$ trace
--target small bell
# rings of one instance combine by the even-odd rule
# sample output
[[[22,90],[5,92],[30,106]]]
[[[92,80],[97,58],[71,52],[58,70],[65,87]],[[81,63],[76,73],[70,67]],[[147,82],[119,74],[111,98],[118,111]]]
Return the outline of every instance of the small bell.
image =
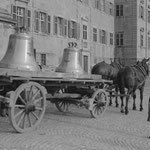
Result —
[[[57,72],[68,73],[83,74],[84,72],[80,64],[79,58],[81,54],[81,50],[80,50],[76,48],[77,44],[78,43],[76,43],[70,42],[72,43],[68,43],[69,47],[64,49],[63,57],[61,62],[59,66],[57,67],[55,71]]]

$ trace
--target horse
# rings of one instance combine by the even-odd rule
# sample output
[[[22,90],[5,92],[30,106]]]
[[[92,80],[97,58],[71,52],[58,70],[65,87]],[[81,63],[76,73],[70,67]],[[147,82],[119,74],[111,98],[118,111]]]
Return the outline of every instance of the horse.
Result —
[[[150,58],[146,59],[145,58],[141,61],[138,61],[135,65],[131,66],[127,66],[119,70],[117,77],[117,82],[119,90],[121,95],[120,94],[121,102],[121,112],[126,114],[126,116],[129,112],[128,107],[128,102],[131,95],[133,98],[133,110],[136,110],[136,105],[135,101],[136,97],[136,93],[135,93],[138,88],[140,91],[140,111],[144,110],[143,109],[143,95],[145,83],[146,78],[149,74],[149,66],[148,62]],[[123,100],[124,96],[126,96],[126,101],[125,112],[124,109],[124,105]],[[127,90],[127,94],[125,95],[125,87]]]
[[[122,66],[121,63],[113,62],[110,63],[112,64],[108,64],[104,61],[100,62],[93,66],[92,70],[91,71],[92,74],[95,74],[102,75],[102,79],[108,79],[113,80],[113,82],[114,86],[111,86],[111,87],[110,91],[111,91],[114,87],[117,94],[118,92],[118,90],[116,82],[117,76],[118,73],[121,68],[123,68],[123,64]],[[117,108],[119,104],[118,103],[117,96],[115,100],[116,106]],[[111,107],[112,103],[112,100],[110,96],[110,102],[109,104]],[[110,94],[111,96],[112,94],[112,92],[110,92]]]
[[[117,75],[118,70],[109,64],[108,65],[105,61],[101,61],[103,62],[100,62],[93,66],[92,70],[91,71],[92,74],[95,74],[102,75],[103,80],[104,79],[108,79],[112,80],[116,78],[116,73]]]

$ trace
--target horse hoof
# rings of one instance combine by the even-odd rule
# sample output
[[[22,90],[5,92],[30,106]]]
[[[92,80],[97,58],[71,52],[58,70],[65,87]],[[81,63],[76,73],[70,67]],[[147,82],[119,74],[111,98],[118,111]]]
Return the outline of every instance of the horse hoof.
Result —
[[[124,110],[119,111],[122,113],[124,113]]]
[[[136,107],[133,107],[133,110],[136,110]]]
[[[140,108],[140,111],[143,111],[143,108]]]
[[[119,105],[117,103],[116,105],[117,109]]]
[[[125,115],[126,115],[130,112],[128,110],[125,110]]]

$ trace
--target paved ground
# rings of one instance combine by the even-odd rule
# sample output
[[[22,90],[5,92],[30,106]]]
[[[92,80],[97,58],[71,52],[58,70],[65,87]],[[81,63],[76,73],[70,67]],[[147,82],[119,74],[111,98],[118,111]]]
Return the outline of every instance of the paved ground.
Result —
[[[144,112],[136,111],[132,111],[132,100],[129,104],[130,111],[128,115],[121,114],[119,108],[115,108],[114,106],[109,107],[102,118],[96,118],[98,119],[91,118],[89,111],[83,108],[72,107],[67,114],[63,114],[58,111],[53,105],[48,102],[47,110],[43,120],[40,124],[37,129],[29,133],[23,134],[19,134],[15,133],[13,128],[10,126],[8,118],[1,118],[0,125],[0,150],[150,150],[150,139],[147,137],[150,136],[150,122],[147,122],[148,106],[148,99],[150,95],[150,77],[146,83],[144,98]],[[139,110],[139,98],[137,98],[137,107]]]

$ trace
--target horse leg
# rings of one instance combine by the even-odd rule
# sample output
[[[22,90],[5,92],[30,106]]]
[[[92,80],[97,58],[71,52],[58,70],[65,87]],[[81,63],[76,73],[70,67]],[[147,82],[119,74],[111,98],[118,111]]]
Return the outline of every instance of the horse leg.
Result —
[[[118,100],[117,96],[115,96],[115,100],[116,106],[117,108],[119,106],[118,101]],[[118,88],[116,86],[115,91],[116,91],[116,95],[119,95],[118,94]]]
[[[143,97],[144,85],[141,89],[140,87],[140,111],[143,111]]]
[[[110,92],[110,97],[109,106],[113,105],[112,104],[112,92]]]
[[[120,112],[123,113],[124,113],[124,105],[123,101],[125,92],[124,88],[121,88],[120,91],[121,97],[120,95],[121,101],[121,108]]]
[[[136,110],[136,104],[135,99],[136,101],[136,95],[134,91],[133,96],[133,110]]]
[[[126,102],[125,111],[125,115],[127,115],[129,113],[128,108],[128,102],[131,94],[131,90],[128,90],[126,98]]]

